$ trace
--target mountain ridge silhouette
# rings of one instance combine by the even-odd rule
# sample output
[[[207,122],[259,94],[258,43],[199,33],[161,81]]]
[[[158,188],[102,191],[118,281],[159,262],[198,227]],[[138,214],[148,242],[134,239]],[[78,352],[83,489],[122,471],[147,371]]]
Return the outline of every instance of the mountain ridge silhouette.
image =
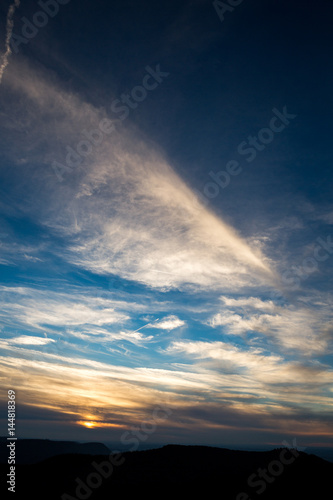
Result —
[[[208,494],[214,494],[217,488],[223,499],[238,500],[293,500],[297,498],[326,498],[326,490],[330,487],[333,474],[333,464],[311,454],[291,448],[278,448],[267,451],[245,451],[205,446],[169,444],[156,449],[122,452],[118,455],[113,453],[90,454],[74,453],[50,456],[37,463],[16,465],[16,476],[17,490],[15,494],[16,500],[26,499],[31,496],[35,499],[62,500],[110,500],[115,494],[124,495],[143,493],[150,499],[161,493],[167,493],[177,498],[186,494],[196,494],[201,490]],[[3,463],[0,467],[1,473],[5,475],[8,465]]]

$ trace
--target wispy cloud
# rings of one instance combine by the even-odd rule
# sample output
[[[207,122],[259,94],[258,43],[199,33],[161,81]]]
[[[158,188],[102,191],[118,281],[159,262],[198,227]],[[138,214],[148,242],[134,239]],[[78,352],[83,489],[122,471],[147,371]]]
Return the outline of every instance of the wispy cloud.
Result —
[[[119,341],[126,341],[141,347],[146,343],[150,341],[154,336],[144,335],[138,331],[125,331],[121,329],[118,331],[110,331],[106,329],[100,328],[88,328],[82,327],[78,330],[74,330],[68,329],[67,333],[75,337],[83,340],[90,343],[98,343],[101,345]]]
[[[2,350],[12,355],[0,357],[0,374],[10,378],[21,395],[21,404],[62,414],[72,425],[79,426],[87,419],[102,428],[111,423],[123,428],[144,419],[153,405],[167,401],[173,412],[173,418],[169,425],[184,429],[185,424],[192,428],[212,428],[216,432],[220,429],[227,428],[236,430],[244,428],[276,430],[289,428],[288,433],[298,427],[298,432],[303,431],[328,435],[332,429],[328,422],[312,415],[310,424],[306,418],[314,408],[326,408],[332,399],[324,390],[332,385],[333,375],[325,366],[307,366],[284,361],[281,356],[267,355],[259,349],[246,350],[221,342],[174,341],[164,354],[181,355],[182,363],[164,368],[131,367],[111,364],[76,356],[65,356],[26,349],[20,345],[9,346],[7,342],[0,341]],[[191,363],[184,364],[184,358]]]
[[[2,56],[2,59],[0,67],[0,83],[1,83],[4,72],[8,64],[8,60],[11,53],[11,49],[10,42],[14,25],[13,18],[16,8],[18,8],[20,4],[20,0],[14,0],[14,3],[10,5],[7,15],[6,24],[5,52]]]
[[[261,334],[277,343],[284,350],[297,351],[308,356],[325,353],[330,347],[332,339],[333,321],[329,303],[323,303],[319,306],[301,303],[279,306],[270,301],[266,301],[253,297],[236,299],[222,296],[223,311],[212,316],[207,323],[214,327],[221,326],[226,333],[233,335],[243,335],[250,332],[255,332]]]
[[[49,290],[39,290],[35,288],[13,287],[1,287],[2,294],[2,311],[0,315],[4,320],[15,315],[15,321],[34,328],[43,329],[48,326],[52,327],[61,326],[65,327],[89,325],[102,326],[100,325],[122,324],[130,317],[125,312],[118,310],[123,308],[123,304],[116,301],[108,300],[101,300],[95,297],[84,296],[79,293],[75,294],[51,291]],[[18,304],[14,298],[20,295],[20,303]]]
[[[62,155],[69,143],[75,145],[85,129],[91,130],[107,115],[103,109],[98,109],[71,93],[62,89],[61,85],[34,68],[25,68],[25,82],[20,77],[19,67],[14,66],[11,72],[13,87],[28,104],[25,119],[31,126],[29,149],[34,141],[42,145],[43,138],[48,142],[48,154],[34,158],[39,180],[45,186],[45,196],[39,199],[39,211],[34,214],[46,228],[67,239],[67,247],[61,249],[61,256],[72,264],[99,274],[117,274],[124,278],[134,280],[154,288],[165,289],[198,287],[208,289],[234,289],[274,280],[270,262],[261,250],[254,248],[227,222],[202,205],[160,150],[129,123],[93,150],[83,166],[77,167],[67,184],[61,185],[52,176],[50,149]]]
[[[203,372],[211,372],[212,380],[219,378],[221,385],[226,384],[224,392],[229,394],[229,398],[234,398],[235,404],[243,406],[241,402],[241,396],[255,397],[263,411],[273,406],[280,406],[288,414],[288,408],[294,407],[305,408],[330,406],[331,400],[329,389],[333,379],[333,371],[324,364],[316,363],[305,364],[304,362],[288,361],[282,356],[265,353],[264,349],[254,348],[244,349],[221,341],[209,342],[184,340],[172,342],[165,352],[170,354],[183,353],[191,363],[191,369]]]

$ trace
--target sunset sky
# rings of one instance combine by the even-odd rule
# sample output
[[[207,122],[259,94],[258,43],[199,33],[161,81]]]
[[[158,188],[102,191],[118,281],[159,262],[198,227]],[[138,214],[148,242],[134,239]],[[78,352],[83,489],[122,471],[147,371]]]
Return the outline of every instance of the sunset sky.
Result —
[[[125,445],[135,428],[154,428],[140,440],[144,443],[175,443],[241,446],[262,446],[296,440],[302,446],[333,446],[333,353],[332,272],[333,268],[332,141],[332,2],[324,1],[249,0],[224,2],[228,9],[210,0],[171,0],[163,2],[121,0],[7,1],[1,2],[0,45],[0,318],[1,434],[6,435],[7,389],[17,391],[17,437],[113,442]]]

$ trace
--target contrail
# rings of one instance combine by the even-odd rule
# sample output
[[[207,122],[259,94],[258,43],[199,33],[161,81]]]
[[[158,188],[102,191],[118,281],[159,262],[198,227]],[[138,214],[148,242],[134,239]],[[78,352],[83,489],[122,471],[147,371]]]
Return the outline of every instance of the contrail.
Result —
[[[2,57],[2,60],[0,68],[0,84],[1,82],[4,71],[8,64],[8,59],[11,53],[10,41],[12,34],[14,24],[13,19],[14,11],[18,8],[20,4],[20,0],[14,0],[14,3],[10,5],[7,15],[6,25],[6,29],[5,52]]]
[[[130,333],[135,333],[144,328],[147,327],[147,326],[152,324],[152,322],[151,322],[147,324],[132,332]],[[153,321],[153,323],[159,320],[159,318],[157,318],[157,319]]]

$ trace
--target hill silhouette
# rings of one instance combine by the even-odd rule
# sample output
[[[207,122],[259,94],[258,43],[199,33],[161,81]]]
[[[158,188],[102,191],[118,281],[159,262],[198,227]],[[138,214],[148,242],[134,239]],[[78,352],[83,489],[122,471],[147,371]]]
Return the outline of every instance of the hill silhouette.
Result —
[[[22,464],[17,466],[16,477],[17,484],[16,499],[28,498],[56,500],[111,500],[116,495],[125,496],[143,494],[149,498],[167,494],[177,498],[194,494],[217,495],[224,500],[283,500],[325,498],[330,489],[333,472],[333,464],[313,455],[291,449],[277,449],[263,452],[241,451],[201,446],[167,445],[159,449],[111,454],[88,455],[84,454],[70,454],[58,455],[33,464]],[[1,473],[6,475],[7,465],[1,464]]]
[[[72,454],[81,454],[96,455],[109,454],[110,450],[102,443],[80,443],[73,441],[55,441],[44,439],[20,439],[18,442],[16,454],[16,462],[22,464],[33,464],[57,455]],[[2,445],[3,442],[7,442],[7,438],[0,438],[0,463],[7,462],[7,452],[6,445]]]

